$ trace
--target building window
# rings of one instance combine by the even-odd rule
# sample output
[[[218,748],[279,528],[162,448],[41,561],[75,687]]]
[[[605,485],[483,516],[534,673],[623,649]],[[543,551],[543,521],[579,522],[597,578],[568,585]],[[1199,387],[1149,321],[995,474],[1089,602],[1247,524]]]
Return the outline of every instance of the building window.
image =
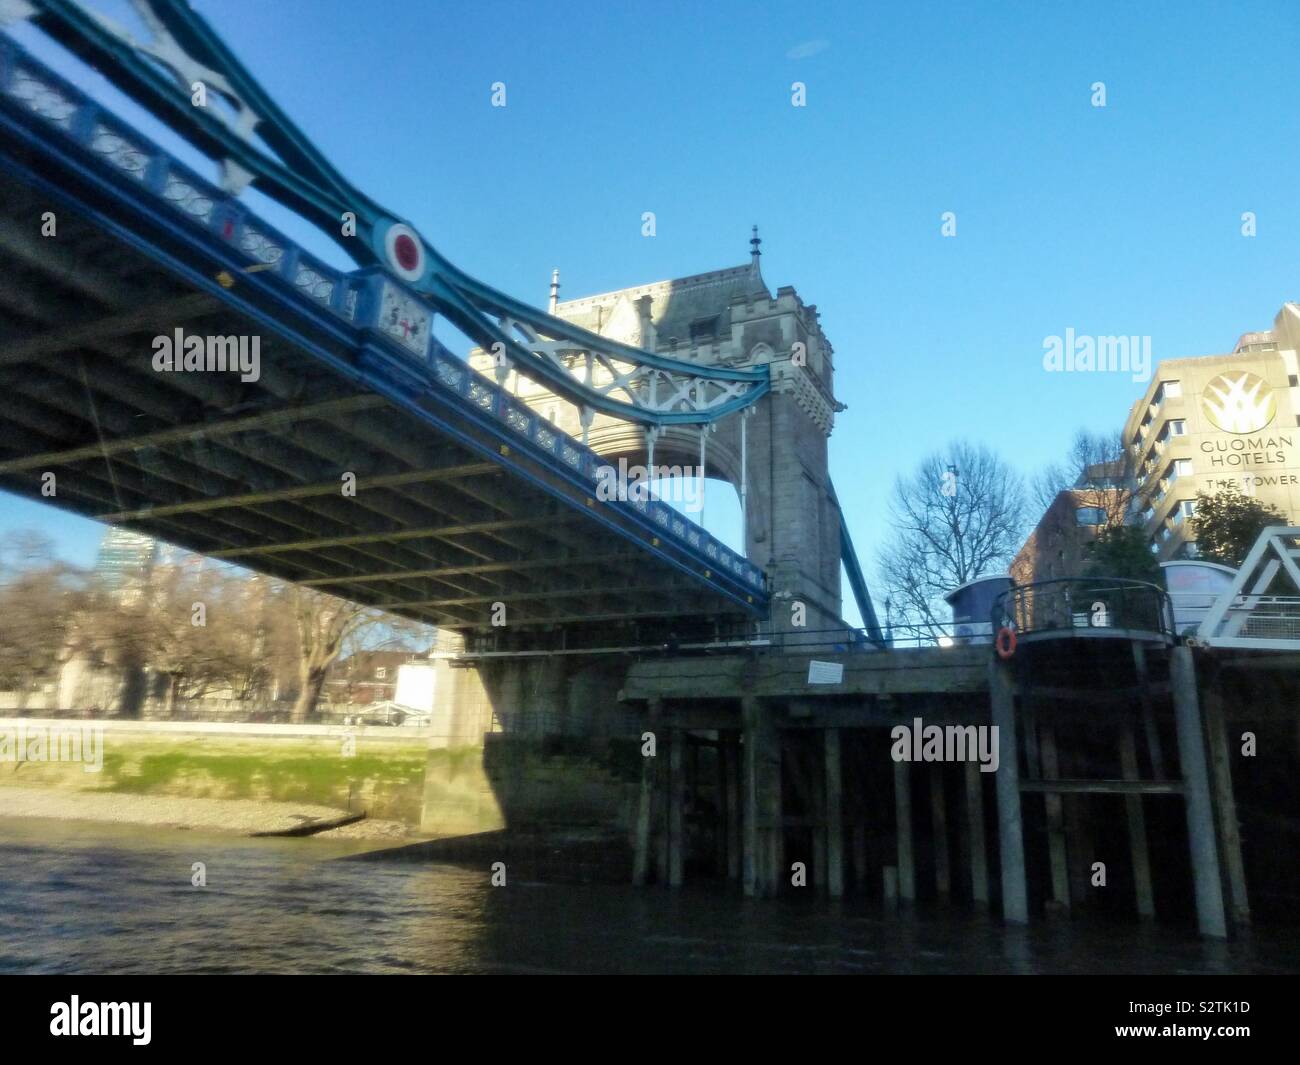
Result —
[[[1181,382],[1177,380],[1166,381],[1161,383],[1156,392],[1154,398],[1154,404],[1158,406],[1166,399],[1171,398],[1177,398],[1181,396]]]
[[[1290,374],[1288,377],[1288,382],[1291,387],[1300,387],[1300,377],[1294,374]]]
[[[1181,476],[1186,476],[1193,473],[1192,459],[1180,458],[1171,463],[1167,469],[1162,486],[1166,490]]]
[[[385,680],[387,671],[385,667],[378,667],[375,671],[375,678],[378,680]]]
[[[1169,442],[1173,438],[1185,435],[1185,421],[1181,419],[1174,419],[1164,424],[1156,439],[1154,454],[1163,454]]]
[[[1104,510],[1099,507],[1078,507],[1075,513],[1077,526],[1100,526],[1106,524],[1106,516]]]

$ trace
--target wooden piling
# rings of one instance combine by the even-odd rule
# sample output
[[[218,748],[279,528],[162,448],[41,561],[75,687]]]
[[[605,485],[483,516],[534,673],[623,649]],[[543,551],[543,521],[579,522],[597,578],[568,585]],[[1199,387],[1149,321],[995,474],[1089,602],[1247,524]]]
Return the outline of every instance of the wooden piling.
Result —
[[[827,844],[826,848],[828,893],[833,899],[844,895],[844,842],[841,737],[839,729],[825,729],[824,741],[825,751],[825,817]]]
[[[936,888],[940,900],[947,901],[951,894],[951,878],[947,832],[947,822],[942,763],[934,763],[929,768],[929,784],[931,807]]]
[[[814,801],[809,808],[817,823],[812,826],[813,868],[812,884],[819,893],[829,893],[828,858],[829,843],[826,776],[823,752],[811,751],[808,761],[809,787]]]
[[[778,887],[783,847],[781,800],[781,756],[779,731],[774,727],[772,710],[751,694],[742,697],[742,716],[745,728],[745,838],[744,889],[747,896],[764,897],[774,895]]]
[[[668,835],[669,859],[668,882],[672,888],[682,887],[684,870],[685,833],[684,804],[686,785],[684,767],[686,732],[681,729],[672,729],[671,734],[669,787],[668,792]]]
[[[995,775],[998,810],[1000,863],[1004,920],[1015,923],[1027,923],[1028,917],[1019,780],[1018,749],[1014,699],[1014,687],[1009,667],[992,657],[988,666],[992,721],[998,732],[999,766]]]
[[[671,733],[661,725],[657,735],[659,744],[655,760],[655,786],[652,807],[652,828],[656,861],[656,881],[661,886],[668,885],[670,877],[670,768],[671,752],[663,747],[665,743],[671,744]]]
[[[910,903],[915,900],[915,877],[911,810],[910,763],[905,761],[894,761],[894,770],[897,847],[897,867],[898,895],[903,902]]]
[[[1172,647],[1170,667],[1180,761],[1184,784],[1185,807],[1199,932],[1205,937],[1226,938],[1226,923],[1207,765],[1192,648],[1185,645]]]
[[[1091,866],[1094,852],[1088,816],[1089,810],[1089,795],[1080,793],[1062,795],[1064,812],[1070,895],[1074,908],[1085,904],[1090,898]],[[1079,779],[1087,776],[1087,765],[1077,748],[1073,752],[1058,746],[1059,767],[1063,778]]]
[[[729,823],[733,814],[730,804],[731,791],[728,776],[728,757],[729,743],[720,732],[718,740],[714,747],[715,792],[716,798],[716,815],[714,825],[715,841],[715,870],[718,877],[725,878],[728,874],[728,848],[730,836]]]
[[[851,827],[851,858],[854,882],[858,891],[863,894],[867,889],[867,847],[866,843],[867,825],[860,821]]]
[[[885,866],[882,871],[882,884],[883,900],[887,909],[893,910],[897,908],[899,901],[899,880],[898,869],[893,866]]]
[[[964,763],[968,843],[973,901],[979,905],[987,905],[989,901],[989,886],[984,824],[983,794],[980,768],[978,762],[971,760]]]
[[[1134,640],[1131,645],[1142,715],[1143,727],[1155,781],[1166,779],[1162,747],[1156,723],[1153,702],[1150,695],[1150,678],[1145,649],[1141,642]]]
[[[728,839],[728,857],[727,874],[730,880],[739,881],[742,875],[743,853],[744,797],[741,751],[739,733],[732,733],[724,749],[728,758],[728,784],[730,791],[730,819],[727,827]]]
[[[1240,828],[1237,816],[1221,690],[1216,686],[1206,691],[1203,705],[1205,728],[1210,756],[1211,784],[1227,881],[1232,921],[1235,926],[1244,928],[1250,925],[1250,915],[1241,845]]]
[[[1061,794],[1056,792],[1046,792],[1045,796],[1053,904],[1061,910],[1068,913],[1070,906],[1067,853],[1062,800]],[[1038,736],[1041,749],[1042,778],[1046,780],[1060,780],[1056,741],[1055,726],[1049,719],[1039,723]]]
[[[633,885],[644,886],[648,878],[650,855],[654,792],[657,758],[642,757],[641,780],[634,856]],[[648,704],[647,731],[656,735],[663,701],[653,698]]]
[[[1154,920],[1155,911],[1148,842],[1141,794],[1130,794],[1125,796],[1128,830],[1138,915],[1143,920]],[[1133,721],[1123,721],[1120,726],[1120,755],[1122,775],[1125,780],[1140,780],[1136,751],[1135,727]]]

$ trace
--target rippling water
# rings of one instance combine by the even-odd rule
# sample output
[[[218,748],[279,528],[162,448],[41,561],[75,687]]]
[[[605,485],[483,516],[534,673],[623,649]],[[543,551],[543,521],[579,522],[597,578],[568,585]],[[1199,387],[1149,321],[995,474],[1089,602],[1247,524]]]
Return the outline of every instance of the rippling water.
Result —
[[[1182,931],[1077,921],[1008,932],[988,918],[954,913],[897,918],[851,903],[837,905],[812,899],[756,902],[698,887],[678,893],[618,886],[548,885],[516,881],[493,889],[486,871],[449,865],[338,861],[362,846],[309,840],[256,840],[117,826],[0,820],[0,972],[157,973],[323,972],[327,973],[586,972],[1165,972],[1300,971],[1300,953],[1268,942],[1202,945]],[[191,887],[192,863],[206,865],[207,887]]]

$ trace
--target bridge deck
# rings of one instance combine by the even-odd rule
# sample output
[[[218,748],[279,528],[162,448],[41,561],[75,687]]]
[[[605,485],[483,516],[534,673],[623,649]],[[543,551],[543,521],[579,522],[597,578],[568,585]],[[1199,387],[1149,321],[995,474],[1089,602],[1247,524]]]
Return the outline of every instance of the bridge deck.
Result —
[[[421,357],[381,330],[379,302],[401,286],[382,272],[330,272],[223,194],[115,120],[10,43],[0,42],[0,487],[197,551],[411,617],[462,630],[488,628],[494,603],[505,602],[510,629],[708,619],[755,614],[767,600],[760,572],[662,504],[603,503],[594,498],[594,453],[550,427],[429,338]],[[154,365],[157,337],[175,338],[256,338],[261,361],[256,381],[235,372],[159,370]],[[55,236],[41,235],[47,212],[54,212]],[[347,474],[355,475],[355,495],[345,494]]]

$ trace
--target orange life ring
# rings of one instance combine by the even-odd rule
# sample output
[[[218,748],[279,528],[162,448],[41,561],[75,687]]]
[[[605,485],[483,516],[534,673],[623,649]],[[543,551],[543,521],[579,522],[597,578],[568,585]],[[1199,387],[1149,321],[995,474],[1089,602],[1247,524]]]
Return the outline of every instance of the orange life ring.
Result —
[[[1004,626],[998,630],[995,642],[995,648],[999,658],[1008,659],[1016,652],[1017,638],[1015,630],[1008,626]]]

